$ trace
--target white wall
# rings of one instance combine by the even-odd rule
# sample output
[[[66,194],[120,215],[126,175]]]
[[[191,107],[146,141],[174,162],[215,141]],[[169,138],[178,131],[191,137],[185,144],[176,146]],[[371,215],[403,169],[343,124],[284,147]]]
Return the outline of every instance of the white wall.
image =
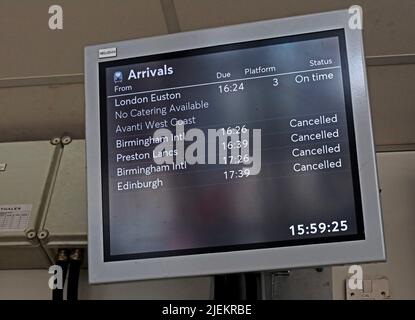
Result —
[[[87,279],[87,272],[82,270],[80,280],[79,295],[79,299],[184,299],[210,299],[212,290],[212,282],[210,277],[189,278],[149,281],[99,285],[89,285]],[[51,299],[51,291],[48,286],[48,282],[50,275],[46,270],[2,270],[0,273],[0,300],[17,299],[40,299],[44,300]]]

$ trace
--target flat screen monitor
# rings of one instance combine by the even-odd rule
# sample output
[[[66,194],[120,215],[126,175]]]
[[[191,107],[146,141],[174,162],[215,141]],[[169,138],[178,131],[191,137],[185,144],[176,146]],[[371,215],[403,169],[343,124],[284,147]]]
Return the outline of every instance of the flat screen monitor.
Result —
[[[320,14],[154,37],[87,47],[85,53],[86,129],[87,155],[90,282],[104,282],[282,269],[385,260],[385,256],[361,30],[350,28],[348,10]]]

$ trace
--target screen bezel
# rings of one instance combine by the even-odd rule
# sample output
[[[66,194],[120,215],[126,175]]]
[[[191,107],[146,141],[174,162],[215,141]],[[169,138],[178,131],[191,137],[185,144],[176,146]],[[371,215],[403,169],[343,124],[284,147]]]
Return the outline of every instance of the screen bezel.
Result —
[[[89,47],[85,51],[85,74],[88,187],[89,251],[90,279],[91,283],[211,274],[339,264],[368,261],[380,261],[385,259],[385,254],[379,200],[371,122],[366,80],[361,30],[351,30],[348,26],[349,15],[346,10],[313,15],[251,23],[242,25],[170,35]],[[348,68],[350,81],[344,83],[350,86],[350,97],[353,116],[352,128],[349,127],[350,114],[347,114],[349,137],[349,141],[355,142],[360,181],[358,186],[361,190],[362,217],[365,228],[365,238],[362,233],[344,240],[324,238],[311,244],[309,239],[292,241],[306,241],[292,246],[267,247],[243,249],[228,248],[225,252],[195,252],[189,255],[181,255],[150,257],[139,259],[135,257],[124,257],[109,260],[104,253],[104,218],[105,206],[102,186],[106,183],[102,173],[102,153],[105,148],[102,138],[103,130],[100,113],[100,95],[103,83],[99,78],[99,68],[116,65],[128,59],[144,59],[173,54],[179,51],[197,50],[206,51],[219,46],[235,46],[239,44],[291,36],[300,37],[321,32],[332,32],[339,29],[344,30],[346,53],[342,55]],[[117,58],[98,59],[98,49],[117,47]],[[355,158],[352,150],[350,150],[351,159]]]

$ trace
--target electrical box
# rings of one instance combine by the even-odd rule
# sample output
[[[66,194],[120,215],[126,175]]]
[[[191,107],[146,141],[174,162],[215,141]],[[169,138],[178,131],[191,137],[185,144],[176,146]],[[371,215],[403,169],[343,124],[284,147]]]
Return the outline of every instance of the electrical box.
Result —
[[[71,141],[69,137],[62,138],[63,151],[51,196],[50,203],[39,230],[38,237],[49,256],[54,259],[59,248],[86,248],[87,244],[86,178],[85,149],[85,140],[77,140]]]
[[[38,227],[47,208],[48,201],[62,150],[61,144],[48,141],[38,142],[17,142],[0,144],[0,265],[0,269],[18,269],[49,267],[51,263],[41,246],[37,236]]]
[[[5,143],[0,143],[0,269],[12,269],[45,268],[54,263],[56,253],[59,248],[86,248],[87,244],[86,182],[85,153],[85,140],[72,141],[69,136],[48,141]]]

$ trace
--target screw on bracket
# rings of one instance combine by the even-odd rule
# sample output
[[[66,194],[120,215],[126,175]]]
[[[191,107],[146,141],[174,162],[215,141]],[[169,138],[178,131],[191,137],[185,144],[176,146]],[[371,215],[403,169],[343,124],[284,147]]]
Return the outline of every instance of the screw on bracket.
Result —
[[[72,138],[69,136],[63,136],[61,139],[61,141],[63,145],[67,145],[71,143],[72,142]]]
[[[35,230],[28,230],[26,233],[26,235],[27,239],[32,240],[36,238],[36,234]]]
[[[61,138],[59,137],[55,137],[51,139],[50,142],[52,145],[57,145],[61,143]]]
[[[38,237],[40,240],[44,240],[45,239],[49,236],[49,232],[46,230],[41,230],[43,231],[39,232]]]

